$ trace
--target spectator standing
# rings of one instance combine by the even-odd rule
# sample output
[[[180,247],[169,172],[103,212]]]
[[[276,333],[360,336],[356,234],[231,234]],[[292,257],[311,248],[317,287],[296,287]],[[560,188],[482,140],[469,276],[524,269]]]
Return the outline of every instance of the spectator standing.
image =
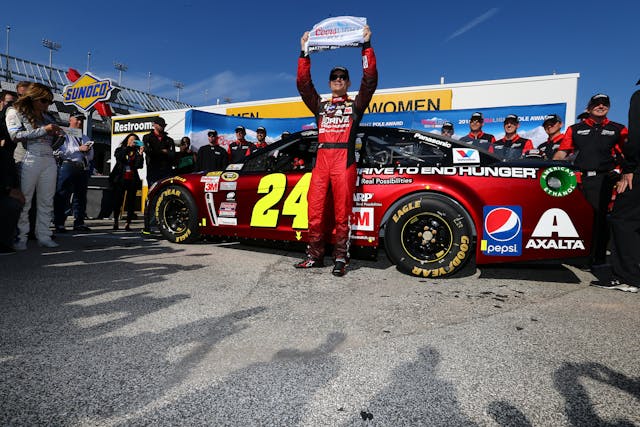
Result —
[[[612,237],[611,265],[613,274],[609,280],[601,280],[592,282],[593,285],[609,289],[614,289],[637,293],[640,286],[640,147],[640,89],[631,96],[628,121],[628,140],[623,147],[624,160],[622,171],[622,177],[616,184],[617,194],[609,220],[611,225]]]
[[[517,132],[519,125],[519,119],[517,115],[513,114],[509,114],[505,118],[503,125],[505,133],[504,137],[492,143],[489,147],[489,151],[498,155],[506,160],[513,160],[522,158],[524,149],[527,144],[532,147],[532,143],[531,140],[520,137]]]
[[[606,262],[606,252],[610,234],[606,218],[614,184],[619,180],[620,176],[616,168],[621,161],[619,155],[622,151],[623,144],[627,137],[628,131],[624,125],[611,121],[607,117],[610,106],[610,98],[604,94],[596,94],[590,98],[587,108],[589,117],[580,122],[573,125],[568,128],[553,159],[562,160],[575,151],[574,165],[581,171],[581,184],[583,193],[594,210],[594,222],[592,250],[590,260],[592,271],[600,269]]]
[[[147,166],[147,184],[150,187],[157,181],[172,175],[172,168],[175,156],[174,140],[165,132],[166,122],[162,117],[158,116],[153,119],[153,130],[144,136],[143,139],[145,149]]]
[[[113,230],[119,230],[119,220],[121,213],[122,206],[124,200],[127,213],[125,230],[130,232],[130,225],[135,215],[135,205],[137,192],[141,187],[141,180],[137,170],[143,167],[143,154],[145,150],[144,146],[139,140],[137,134],[131,133],[126,136],[115,151],[114,155],[116,163],[109,176],[109,181],[113,188],[114,194],[114,219]]]
[[[550,114],[545,116],[542,127],[549,137],[546,141],[540,144],[537,148],[543,159],[552,160],[559,147],[562,139],[564,135],[561,131],[563,123],[559,115],[555,114]],[[525,154],[534,148],[532,143],[525,145],[524,150]]]
[[[14,253],[15,250],[13,246],[19,217],[25,201],[24,197],[19,188],[15,164],[11,151],[6,145],[0,148],[0,255]]]
[[[54,221],[56,232],[61,233],[66,232],[65,223],[72,193],[73,199],[72,209],[74,217],[73,230],[78,231],[91,231],[85,224],[87,197],[87,191],[90,174],[89,166],[94,154],[92,146],[93,142],[85,135],[76,136],[67,134],[64,142],[57,152],[59,166],[58,170],[56,190],[54,198]],[[71,115],[69,119],[69,127],[81,131],[86,116],[78,112]]]
[[[318,146],[316,163],[313,169],[308,194],[308,235],[307,258],[294,265],[298,268],[309,268],[324,266],[325,236],[326,224],[330,222],[328,216],[327,201],[330,190],[333,201],[333,212],[335,216],[335,235],[333,276],[344,276],[349,259],[350,231],[349,217],[351,216],[356,183],[355,141],[358,126],[369,103],[377,87],[378,77],[375,54],[370,42],[371,33],[368,25],[363,30],[364,42],[362,49],[363,76],[358,94],[354,100],[348,96],[350,81],[348,69],[334,66],[329,75],[330,100],[323,100],[315,88],[311,78],[311,61],[304,48],[309,37],[309,32],[304,33],[301,39],[301,54],[298,60],[297,87],[303,101],[315,116],[318,129]]]
[[[229,161],[228,152],[218,145],[218,135],[216,130],[210,130],[208,133],[208,144],[201,147],[198,152],[197,157],[196,170],[208,172],[209,171],[221,171],[225,169]]]
[[[37,188],[37,212],[35,234],[39,244],[50,248],[60,246],[51,239],[50,223],[56,184],[57,167],[53,155],[52,142],[60,136],[61,130],[47,112],[48,107],[53,101],[53,94],[49,88],[39,83],[31,83],[24,95],[17,100],[14,105],[7,110],[6,122],[9,133],[13,141],[24,144],[26,148],[24,155],[21,159],[20,182],[22,192],[25,198],[25,204],[18,223],[19,233],[18,240],[15,246],[15,250],[25,250],[27,246],[27,235],[29,231],[29,225],[28,212],[31,205],[34,192]]]
[[[454,127],[453,123],[447,121],[442,124],[441,131],[441,135],[445,136],[446,137],[453,138],[454,132]]]
[[[256,135],[257,141],[255,144],[256,148],[258,149],[266,147],[268,145],[266,141],[267,132],[265,127],[259,126],[256,130]]]
[[[196,153],[193,152],[191,148],[191,141],[189,137],[185,136],[181,138],[179,145],[179,151],[176,155],[176,167],[175,174],[183,174],[190,173],[194,171],[196,166]]]
[[[236,137],[236,141],[235,141],[229,145],[228,150],[229,159],[230,163],[237,163],[242,161],[245,157],[249,155],[256,150],[256,145],[250,142],[245,139],[246,133],[246,129],[242,126],[237,126],[235,130]]]
[[[469,125],[470,133],[460,138],[460,141],[468,143],[476,147],[486,149],[488,150],[491,144],[495,142],[495,138],[493,134],[484,133],[482,130],[484,119],[481,112],[475,112],[471,115]]]
[[[7,147],[12,157],[15,147],[13,143],[8,132],[6,124],[6,111],[17,99],[17,93],[9,91],[3,91],[0,95],[0,147]]]

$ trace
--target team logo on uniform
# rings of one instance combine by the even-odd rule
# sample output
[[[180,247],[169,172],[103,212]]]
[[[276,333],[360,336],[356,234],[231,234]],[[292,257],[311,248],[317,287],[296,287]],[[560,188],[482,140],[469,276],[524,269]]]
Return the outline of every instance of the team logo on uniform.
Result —
[[[474,149],[459,148],[455,148],[452,150],[453,156],[453,164],[461,164],[478,163],[480,162],[480,158],[478,150]]]
[[[520,206],[485,206],[483,210],[483,227],[484,231],[481,243],[481,250],[485,255],[502,256],[517,256],[521,255],[522,249],[522,210]]]

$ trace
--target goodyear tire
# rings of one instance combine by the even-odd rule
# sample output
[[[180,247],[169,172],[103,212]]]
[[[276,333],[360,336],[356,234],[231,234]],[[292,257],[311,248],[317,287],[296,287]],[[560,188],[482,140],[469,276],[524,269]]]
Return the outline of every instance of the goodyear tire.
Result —
[[[198,213],[197,207],[191,194],[185,188],[174,186],[169,186],[161,191],[156,198],[155,209],[155,214],[161,233],[170,241],[176,243],[187,243],[195,241],[199,238]]]
[[[472,246],[472,228],[468,215],[454,202],[442,196],[429,196],[425,195],[408,200],[395,208],[386,224],[385,233],[385,246],[388,256],[401,272],[420,277],[442,277],[449,276],[460,270],[474,253]]]

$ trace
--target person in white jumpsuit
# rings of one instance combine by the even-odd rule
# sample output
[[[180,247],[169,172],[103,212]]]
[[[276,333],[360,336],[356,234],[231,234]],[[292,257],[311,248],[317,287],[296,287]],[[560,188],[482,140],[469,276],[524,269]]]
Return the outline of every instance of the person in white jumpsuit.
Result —
[[[53,248],[59,245],[50,238],[52,234],[50,227],[57,176],[57,167],[53,154],[52,144],[62,134],[62,130],[54,123],[54,119],[46,112],[53,99],[53,94],[47,86],[34,82],[6,113],[6,120],[7,128],[14,143],[23,144],[26,150],[16,162],[21,162],[20,175],[20,186],[25,198],[25,203],[18,224],[18,240],[14,246],[15,250],[25,250],[27,246],[27,237],[29,230],[29,223],[28,214],[32,201],[34,192],[37,188],[37,212],[35,234],[40,246]]]

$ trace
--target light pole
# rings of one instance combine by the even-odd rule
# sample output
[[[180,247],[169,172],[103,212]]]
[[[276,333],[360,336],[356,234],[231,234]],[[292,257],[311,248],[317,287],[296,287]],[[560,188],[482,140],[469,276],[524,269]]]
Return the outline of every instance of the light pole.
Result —
[[[88,51],[87,56],[87,65],[86,69],[88,73],[90,70],[91,53],[91,51]]]
[[[47,39],[42,39],[42,44],[45,48],[49,49],[49,82],[53,87],[52,82],[52,54],[54,50],[57,51],[61,48],[61,44],[58,43]]]
[[[151,91],[151,73],[149,70],[147,78],[147,86],[148,92],[150,95]]]
[[[177,101],[180,101],[180,90],[184,88],[184,84],[182,82],[178,81],[174,81],[173,84],[173,86],[177,88]]]
[[[6,76],[8,81],[11,81],[11,78],[9,68],[9,47],[10,31],[11,27],[6,25]]]
[[[118,79],[118,85],[121,86],[122,74],[123,71],[127,71],[128,67],[126,64],[117,62],[114,62],[114,66],[117,71],[118,69],[119,74]]]

